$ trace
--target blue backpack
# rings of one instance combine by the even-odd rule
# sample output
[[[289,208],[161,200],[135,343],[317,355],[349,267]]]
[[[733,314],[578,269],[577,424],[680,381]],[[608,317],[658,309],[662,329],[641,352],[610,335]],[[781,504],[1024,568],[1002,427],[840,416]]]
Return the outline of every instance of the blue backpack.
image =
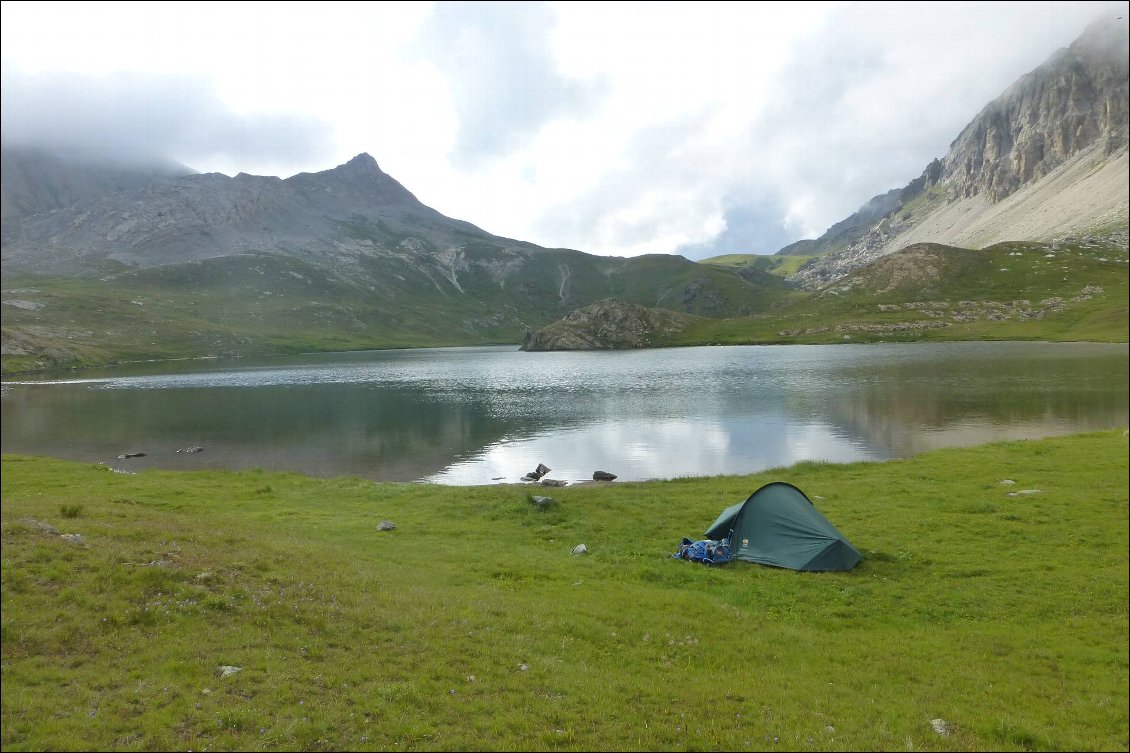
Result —
[[[672,555],[673,557],[711,565],[724,564],[732,560],[732,554],[729,546],[724,541],[704,540],[694,541],[684,536],[681,543],[679,551]]]

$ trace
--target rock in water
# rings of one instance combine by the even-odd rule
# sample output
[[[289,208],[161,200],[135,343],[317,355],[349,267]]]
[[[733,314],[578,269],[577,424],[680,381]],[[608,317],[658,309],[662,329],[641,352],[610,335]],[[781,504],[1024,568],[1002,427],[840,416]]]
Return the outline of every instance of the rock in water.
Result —
[[[601,470],[593,471],[592,479],[596,481],[612,481],[616,479],[617,475]]]
[[[540,463],[535,470],[530,472],[523,476],[522,480],[529,481],[537,481],[551,471],[551,469],[543,464]]]

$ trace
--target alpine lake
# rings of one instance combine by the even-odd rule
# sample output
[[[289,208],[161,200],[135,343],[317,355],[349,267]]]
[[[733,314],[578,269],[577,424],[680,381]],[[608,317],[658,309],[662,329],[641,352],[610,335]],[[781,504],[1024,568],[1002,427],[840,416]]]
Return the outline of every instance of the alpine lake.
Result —
[[[56,457],[105,464],[118,471],[215,468],[293,471],[320,476],[356,476],[374,480],[469,485],[515,483],[542,463],[552,469],[547,478],[575,483],[591,479],[595,470],[609,471],[623,481],[753,473],[806,460],[838,462],[903,458],[931,449],[1126,427],[1128,419],[1128,346],[1124,344],[1011,342],[694,347],[650,350],[525,353],[512,346],[352,352],[268,359],[202,360],[141,364],[41,378],[21,376],[3,380],[2,452]]]

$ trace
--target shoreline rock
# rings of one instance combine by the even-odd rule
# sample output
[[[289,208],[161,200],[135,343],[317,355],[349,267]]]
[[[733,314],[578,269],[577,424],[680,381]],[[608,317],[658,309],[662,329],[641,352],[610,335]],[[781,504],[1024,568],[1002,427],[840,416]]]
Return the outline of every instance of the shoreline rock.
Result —
[[[661,344],[668,337],[685,329],[693,319],[688,315],[664,309],[645,307],[609,298],[574,311],[564,318],[526,335],[520,351],[535,352],[573,350],[628,349],[654,347]]]

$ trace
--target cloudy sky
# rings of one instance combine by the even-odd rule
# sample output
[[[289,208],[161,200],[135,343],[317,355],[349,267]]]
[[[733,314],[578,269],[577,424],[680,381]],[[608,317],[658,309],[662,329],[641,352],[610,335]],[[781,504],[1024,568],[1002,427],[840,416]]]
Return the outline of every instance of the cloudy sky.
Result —
[[[789,242],[818,235],[871,197],[914,179],[986,103],[1105,13],[1127,18],[1127,2],[672,3],[400,3],[4,2],[2,7],[2,131],[4,143],[33,143],[122,159],[172,159],[201,172],[280,175],[329,169],[364,151],[426,204],[499,235],[600,254],[680,253],[692,258],[732,252],[772,253]]]

